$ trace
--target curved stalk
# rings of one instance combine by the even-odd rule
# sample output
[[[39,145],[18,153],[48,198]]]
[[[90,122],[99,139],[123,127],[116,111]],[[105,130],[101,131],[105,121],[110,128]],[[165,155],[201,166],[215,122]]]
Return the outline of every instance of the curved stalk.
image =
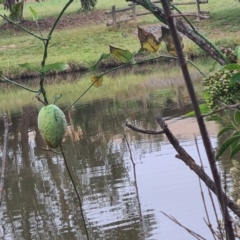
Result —
[[[4,18],[3,19],[16,26],[20,29],[28,33],[28,34],[33,36],[34,37],[43,41],[48,40],[48,38],[44,38],[41,36],[39,36],[37,35],[25,28],[20,25],[18,25],[20,24],[13,21],[7,17],[1,14],[0,13],[0,17]]]
[[[69,176],[74,188],[74,190],[76,193],[79,203],[80,211],[81,211],[81,215],[83,220],[84,226],[86,233],[87,238],[88,240],[90,239],[89,236],[86,224],[85,218],[83,213],[82,202],[79,194],[75,183],[72,176],[69,168],[67,162],[63,149],[62,145],[60,145],[61,152],[63,157],[66,168]]]
[[[13,81],[6,78],[1,78],[2,81],[5,81],[17,86],[30,92],[37,93],[39,93],[40,90],[34,90],[24,86]]]

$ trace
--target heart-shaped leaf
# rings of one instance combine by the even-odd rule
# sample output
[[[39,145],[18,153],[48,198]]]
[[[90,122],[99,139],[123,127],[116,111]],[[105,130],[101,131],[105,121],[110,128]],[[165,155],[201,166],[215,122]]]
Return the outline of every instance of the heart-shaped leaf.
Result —
[[[151,33],[147,32],[143,29],[138,26],[138,37],[140,41],[141,45],[141,48],[148,51],[153,53],[158,51],[160,47],[161,41],[158,41],[155,36]]]
[[[131,62],[133,58],[133,54],[128,50],[125,50],[111,46],[110,47],[110,54],[117,60],[123,63],[127,63]]]
[[[94,86],[98,88],[98,87],[102,86],[103,80],[103,76],[98,76],[94,75],[90,77],[91,81],[94,85]]]
[[[9,16],[9,18],[13,21],[18,21],[22,14],[23,6],[23,2],[21,1],[17,3],[12,5],[11,8],[11,12]]]
[[[37,21],[38,19],[38,14],[36,10],[35,10],[30,6],[29,8],[34,21]]]

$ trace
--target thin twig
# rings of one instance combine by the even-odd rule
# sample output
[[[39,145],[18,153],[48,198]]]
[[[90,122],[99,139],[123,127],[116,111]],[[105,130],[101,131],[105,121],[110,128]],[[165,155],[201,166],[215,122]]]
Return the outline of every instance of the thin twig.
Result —
[[[199,183],[201,194],[202,199],[205,211],[207,218],[207,225],[209,228],[212,234],[214,239],[216,240],[216,237],[214,236],[214,232],[212,228],[212,223],[211,225],[210,218],[208,212],[206,203],[205,198],[203,191],[201,181],[199,177],[198,180],[199,178]],[[195,133],[194,135],[195,144],[197,149],[197,150],[201,165],[202,170],[204,171],[204,168],[201,156],[198,145],[197,139]]]
[[[220,230],[219,229],[221,237],[223,239],[224,239],[223,235],[219,222],[218,214],[217,213],[215,204],[213,199],[212,194],[209,187],[208,186],[208,191],[211,202],[214,212],[216,220],[217,223]],[[198,146],[198,144],[196,144],[197,148],[200,161],[202,170],[205,172],[203,165],[203,163],[200,153]],[[210,230],[214,232],[213,228],[212,230],[212,224]],[[210,225],[210,221],[208,219],[208,221]],[[195,137],[195,142],[196,140],[196,135]]]
[[[85,217],[83,213],[82,202],[76,186],[72,176],[69,168],[67,162],[65,154],[63,150],[63,148],[61,144],[60,146],[61,152],[63,157],[66,168],[72,183],[76,194],[78,199],[81,215],[83,220],[84,226],[86,233],[87,239],[90,240],[87,227],[86,224],[86,222]]]
[[[218,237],[216,232],[212,227],[212,225],[207,222],[205,218],[203,218],[204,221],[211,231],[215,240],[218,240],[216,238],[218,238],[218,239],[219,240],[219,237]],[[225,238],[221,238],[222,240]]]
[[[225,106],[223,107],[218,109],[206,114],[202,115],[202,117],[207,117],[215,114],[225,110],[228,109],[235,109],[236,107],[236,109],[240,106],[239,102],[238,104],[227,105],[223,103],[220,103]]]
[[[0,13],[0,17],[1,17],[10,23],[14,25],[22,30],[35,37],[36,38],[40,39],[41,40],[48,40],[48,38],[44,38],[37,35],[33,33],[27,29],[23,27],[17,22],[12,21],[12,20],[5,16],[1,14]]]
[[[182,225],[177,219],[172,216],[168,215],[165,213],[161,211],[162,215],[163,214],[177,224],[181,227],[183,228],[188,232],[194,237],[199,240],[199,239],[202,240],[208,240],[206,239],[200,235],[196,233],[188,228]]]
[[[164,131],[162,130],[159,131],[147,130],[140,128],[137,127],[133,125],[128,121],[126,121],[125,125],[134,131],[140,132],[141,133],[155,135],[160,134],[164,134]]]
[[[136,166],[136,165],[133,159],[132,153],[129,143],[125,134],[124,133],[124,138],[125,140],[130,154],[130,158],[133,166],[134,178],[134,184],[136,188],[136,195],[138,203],[140,218],[140,220],[143,227],[143,218],[141,208],[141,206],[139,194],[137,182]],[[143,239],[145,234],[144,232],[144,228],[143,230]]]
[[[9,128],[8,117],[6,113],[5,112],[3,116],[5,132],[4,133],[4,143],[3,150],[2,163],[1,170],[0,187],[0,208],[2,203],[4,191],[5,179],[6,165],[7,161],[8,143]]]

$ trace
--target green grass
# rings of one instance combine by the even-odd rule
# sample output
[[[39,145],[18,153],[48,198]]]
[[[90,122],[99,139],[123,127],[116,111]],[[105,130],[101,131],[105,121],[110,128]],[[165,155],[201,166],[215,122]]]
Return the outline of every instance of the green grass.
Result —
[[[136,31],[137,24],[141,26],[159,22],[152,15],[137,18],[137,23],[128,23],[120,24],[117,29],[110,27],[107,28],[105,24],[93,25],[86,27],[72,29],[56,30],[53,35],[49,48],[47,63],[52,63],[60,61],[67,62],[76,62],[81,65],[88,67],[98,60],[101,54],[109,52],[109,45],[111,45],[135,52],[140,48],[140,44],[137,38]],[[211,14],[210,19],[204,20],[199,23],[193,17],[191,20],[196,27],[211,40],[220,46],[228,46],[233,47],[240,45],[239,30],[240,16],[239,17],[240,8],[240,3],[237,1],[212,0],[207,4],[201,5],[203,10],[209,10]],[[6,74],[12,75],[24,71],[18,67],[19,63],[29,62],[40,67],[43,53],[43,45],[40,41],[25,33],[13,31],[9,33],[0,32],[1,36],[0,41],[0,69]],[[36,10],[41,18],[52,16],[56,16],[60,11],[67,1],[59,0],[50,0],[38,3],[34,2],[25,4],[24,15],[26,19],[32,19],[28,7],[31,6]],[[126,7],[127,3],[123,0],[118,0],[113,2],[106,0],[99,0],[96,9],[110,9],[114,3],[117,8]],[[184,41],[186,55],[202,55],[204,52],[189,40]],[[70,14],[76,12],[80,6],[80,1],[74,1],[72,5],[67,9],[66,14]],[[195,10],[196,6],[194,5],[190,7],[178,7],[184,12]],[[0,13],[4,13],[2,5],[0,6]],[[123,37],[124,34],[128,37]],[[44,33],[46,37],[47,32]]]

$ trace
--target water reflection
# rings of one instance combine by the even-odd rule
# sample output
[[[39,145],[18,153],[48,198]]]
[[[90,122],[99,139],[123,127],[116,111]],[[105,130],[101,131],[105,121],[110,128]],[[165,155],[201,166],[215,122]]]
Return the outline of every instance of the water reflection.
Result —
[[[163,135],[154,136],[138,134],[123,127],[127,118],[140,127],[155,130],[159,128],[154,118],[156,113],[160,113],[165,117],[171,117],[168,121],[170,127],[193,157],[197,158],[193,133],[199,136],[195,121],[177,118],[173,118],[191,110],[186,89],[179,83],[166,88],[164,82],[159,90],[156,86],[157,82],[152,75],[151,79],[116,90],[115,95],[110,91],[97,98],[86,99],[76,105],[66,113],[68,128],[63,144],[64,151],[83,203],[83,209],[91,239],[116,240],[129,239],[189,239],[189,235],[161,214],[160,210],[175,216],[185,225],[203,234],[207,239],[211,239],[202,218],[204,214],[198,186],[198,180],[181,161],[174,158],[175,153]],[[0,227],[0,235],[2,239],[86,239],[84,226],[82,221],[77,198],[67,173],[62,156],[43,151],[44,143],[38,131],[36,122],[39,104],[24,104],[18,109],[9,107],[9,114],[12,123],[9,141],[9,158],[6,182],[6,190],[0,218],[2,223]],[[208,126],[212,135],[212,141],[216,146],[216,140],[214,136],[217,130],[217,126],[213,124]],[[137,189],[134,175],[130,152],[136,165]],[[59,105],[64,110],[68,104],[68,99]],[[4,132],[2,119],[0,125],[0,132],[2,137]],[[76,83],[71,83],[73,96],[76,87]],[[203,152],[203,146],[199,142],[199,148]],[[69,86],[63,85],[62,92]],[[206,158],[203,153],[204,164],[206,164]],[[125,136],[129,142],[129,150]]]

